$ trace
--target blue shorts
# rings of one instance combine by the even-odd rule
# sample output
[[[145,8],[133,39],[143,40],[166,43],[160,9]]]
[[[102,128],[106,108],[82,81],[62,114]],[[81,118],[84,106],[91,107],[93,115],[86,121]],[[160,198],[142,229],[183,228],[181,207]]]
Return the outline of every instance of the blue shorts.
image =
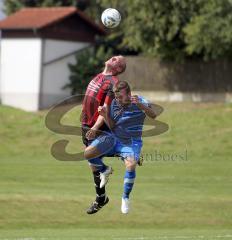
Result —
[[[114,155],[116,156],[120,156],[123,160],[128,157],[133,158],[137,161],[139,162],[142,145],[142,140],[140,139],[133,139],[130,144],[124,144],[121,142],[111,134],[110,135],[106,134],[108,135],[102,135],[95,139],[90,145],[91,146],[95,146],[102,155],[106,156],[110,156]]]

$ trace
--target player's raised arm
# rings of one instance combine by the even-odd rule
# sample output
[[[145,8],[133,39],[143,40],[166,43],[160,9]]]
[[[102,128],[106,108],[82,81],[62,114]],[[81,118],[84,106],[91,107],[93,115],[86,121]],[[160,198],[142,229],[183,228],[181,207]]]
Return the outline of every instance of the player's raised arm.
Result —
[[[131,97],[131,102],[135,104],[149,117],[154,119],[155,117],[156,119],[156,115],[153,109],[146,103],[142,101],[140,101],[138,96],[136,95],[135,95]]]

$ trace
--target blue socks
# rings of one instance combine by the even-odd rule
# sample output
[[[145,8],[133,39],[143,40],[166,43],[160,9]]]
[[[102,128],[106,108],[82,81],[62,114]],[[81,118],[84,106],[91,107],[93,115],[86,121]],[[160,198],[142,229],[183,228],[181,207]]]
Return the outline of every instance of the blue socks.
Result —
[[[124,189],[123,198],[126,199],[124,198],[129,198],[130,193],[132,190],[134,183],[134,179],[135,181],[136,173],[134,169],[134,171],[130,171],[126,170],[124,178]]]

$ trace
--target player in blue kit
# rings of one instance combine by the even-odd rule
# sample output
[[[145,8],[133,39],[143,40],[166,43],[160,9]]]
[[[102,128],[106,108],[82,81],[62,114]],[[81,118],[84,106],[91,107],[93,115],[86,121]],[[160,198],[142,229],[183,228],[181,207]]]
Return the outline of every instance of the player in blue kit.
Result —
[[[109,114],[103,106],[98,107],[99,115],[103,116],[104,120],[111,130],[111,133],[106,133],[101,135],[88,146],[85,151],[85,158],[90,159],[100,156],[112,155],[113,154],[121,157],[125,164],[126,168],[124,179],[124,190],[123,192],[121,209],[122,213],[129,213],[129,195],[132,190],[136,175],[136,166],[140,158],[140,154],[142,146],[142,129],[146,115],[152,118],[157,116],[147,101],[143,97],[137,96],[131,96],[131,91],[128,83],[124,81],[121,81],[116,83],[113,89],[115,97],[111,104]],[[103,185],[106,183],[100,183]]]

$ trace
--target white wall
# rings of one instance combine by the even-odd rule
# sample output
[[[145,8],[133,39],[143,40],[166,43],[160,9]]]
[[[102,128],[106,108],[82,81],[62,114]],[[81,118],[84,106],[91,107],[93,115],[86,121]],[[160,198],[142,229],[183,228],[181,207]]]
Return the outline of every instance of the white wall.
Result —
[[[34,111],[38,110],[39,98],[40,75],[41,73],[41,45],[42,41],[39,39],[2,39],[1,44],[1,60],[0,64],[1,70],[0,74],[1,94],[1,100],[2,104],[11,106],[23,109],[29,111]]]
[[[44,51],[43,60],[43,67],[42,76],[40,104],[40,108],[46,108],[62,100],[70,95],[70,89],[62,90],[62,88],[65,84],[69,82],[69,78],[70,72],[68,67],[68,63],[75,63],[75,52],[88,46],[88,43],[74,42],[67,41],[49,40],[44,40],[43,53]]]
[[[45,64],[56,59],[79,50],[84,48],[88,46],[89,45],[88,43],[76,42],[68,41],[54,40],[46,39],[44,42],[45,53],[44,54],[43,59],[43,63]]]

